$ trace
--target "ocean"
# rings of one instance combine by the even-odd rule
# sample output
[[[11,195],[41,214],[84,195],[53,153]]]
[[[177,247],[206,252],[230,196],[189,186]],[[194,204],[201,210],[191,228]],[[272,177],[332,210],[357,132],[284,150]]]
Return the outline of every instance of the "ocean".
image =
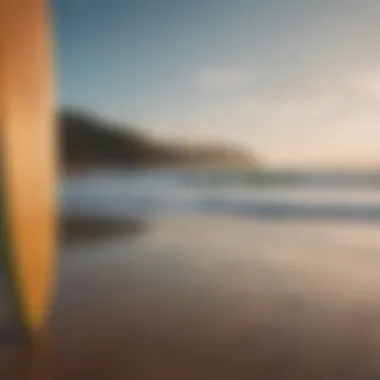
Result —
[[[112,218],[135,217],[148,217],[178,214],[184,215],[193,214],[203,214],[237,216],[259,219],[349,221],[369,222],[374,223],[380,222],[380,172],[298,172],[272,171],[260,172],[238,171],[190,171],[156,170],[134,171],[98,170],[80,176],[63,180],[61,190],[61,209],[63,215],[75,215]]]

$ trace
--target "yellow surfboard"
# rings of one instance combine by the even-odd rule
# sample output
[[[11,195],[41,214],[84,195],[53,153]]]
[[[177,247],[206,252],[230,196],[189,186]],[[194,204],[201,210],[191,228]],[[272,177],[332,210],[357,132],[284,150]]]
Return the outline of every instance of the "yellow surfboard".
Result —
[[[55,225],[56,209],[55,187],[57,182],[56,173],[54,115],[52,76],[52,58],[51,33],[48,14],[48,3],[44,0],[0,0],[0,109],[1,187],[2,207],[1,211],[3,234],[3,238],[1,255],[6,258],[6,268],[11,285],[13,299],[21,322],[29,331],[34,332],[43,329],[49,310],[51,301],[55,259],[56,240]]]

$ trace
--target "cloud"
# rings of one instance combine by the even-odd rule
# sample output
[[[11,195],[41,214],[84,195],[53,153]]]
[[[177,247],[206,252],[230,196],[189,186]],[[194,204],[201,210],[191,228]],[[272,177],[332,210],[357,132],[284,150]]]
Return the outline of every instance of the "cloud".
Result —
[[[221,69],[215,68],[201,71],[198,77],[198,81],[203,89],[215,91],[225,91],[240,88],[247,85],[251,81],[252,77],[252,73],[242,69]]]
[[[380,101],[380,70],[372,69],[368,69],[361,71],[353,77],[352,85],[353,85],[359,93],[361,95],[366,97],[370,97],[376,100],[376,99]]]
[[[202,100],[202,105],[183,120],[183,125],[179,129],[177,123],[173,130],[185,130],[189,136],[209,136],[251,147],[262,155],[269,165],[348,165],[380,163],[380,151],[377,146],[380,136],[380,68],[365,64],[348,67],[344,66],[317,69],[308,66],[300,75],[285,76],[289,71],[281,72],[282,66],[275,68],[257,66],[254,71],[239,69],[216,69],[204,70],[197,73],[197,91],[200,84],[213,101]]]
[[[239,93],[227,98],[222,98],[207,109],[198,121],[199,129],[211,130],[214,126],[216,134],[224,135],[228,140],[239,140],[244,143],[250,143],[273,164],[341,164],[380,162],[380,151],[377,147],[380,135],[380,70],[358,67],[352,70],[342,71],[340,76],[326,75],[315,78],[307,91],[295,91],[289,83],[288,92],[283,87],[280,92],[263,93],[259,85],[251,86],[249,91]],[[240,74],[223,72],[224,75],[205,76],[203,84],[212,85],[214,89],[227,90],[241,86],[241,82],[246,80],[246,76]],[[294,87],[299,83],[293,83]]]

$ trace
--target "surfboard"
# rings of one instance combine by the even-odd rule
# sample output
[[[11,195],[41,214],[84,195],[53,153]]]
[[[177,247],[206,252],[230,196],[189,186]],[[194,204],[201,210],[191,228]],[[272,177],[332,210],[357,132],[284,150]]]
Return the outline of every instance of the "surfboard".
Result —
[[[10,290],[19,321],[30,333],[43,329],[48,317],[53,293],[56,243],[56,165],[53,92],[52,55],[52,46],[48,2],[44,0],[0,0],[0,134],[1,154],[0,181],[2,242],[0,254],[5,258],[5,268],[10,285]]]

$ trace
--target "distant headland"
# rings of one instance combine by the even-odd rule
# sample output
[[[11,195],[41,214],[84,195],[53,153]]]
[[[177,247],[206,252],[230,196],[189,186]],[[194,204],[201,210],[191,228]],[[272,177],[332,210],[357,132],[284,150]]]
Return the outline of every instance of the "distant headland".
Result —
[[[151,168],[164,167],[198,169],[235,169],[258,168],[259,163],[256,157],[250,152],[240,147],[229,145],[228,142],[221,144],[198,144],[184,145],[166,142],[157,142],[129,126],[118,123],[114,123],[87,111],[72,109],[63,109],[58,113],[59,145],[63,169],[67,172],[109,167],[116,168]]]

